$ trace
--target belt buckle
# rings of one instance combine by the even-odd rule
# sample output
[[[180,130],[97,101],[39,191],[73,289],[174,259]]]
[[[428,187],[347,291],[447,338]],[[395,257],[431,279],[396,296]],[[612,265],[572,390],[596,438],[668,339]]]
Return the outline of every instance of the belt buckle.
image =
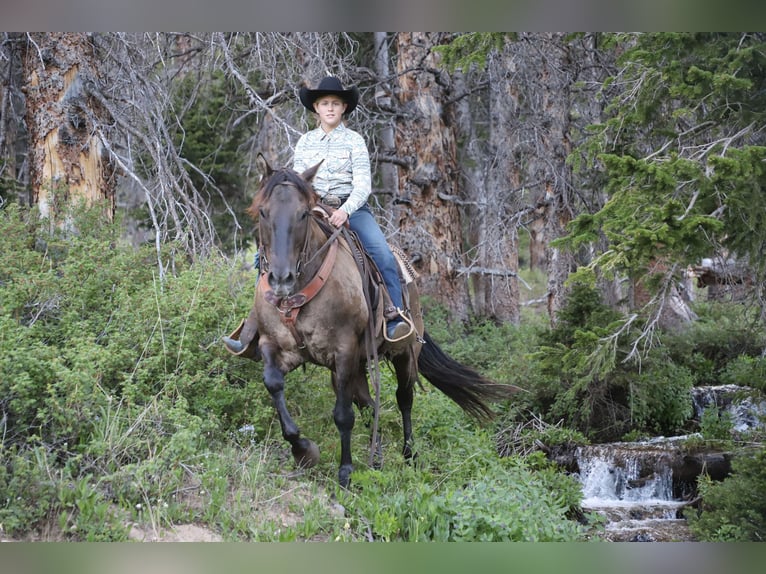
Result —
[[[324,203],[330,207],[335,208],[339,208],[342,203],[340,197],[333,195],[327,195],[322,199],[323,203]]]

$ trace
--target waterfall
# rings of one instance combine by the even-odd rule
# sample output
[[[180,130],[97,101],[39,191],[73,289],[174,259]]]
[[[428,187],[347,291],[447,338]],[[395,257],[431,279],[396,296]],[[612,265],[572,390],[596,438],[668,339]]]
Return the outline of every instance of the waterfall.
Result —
[[[671,501],[673,497],[672,467],[666,453],[645,443],[622,443],[618,445],[598,445],[579,448],[576,454],[585,500],[600,500],[634,502]]]
[[[742,432],[761,427],[766,416],[766,400],[764,400],[763,394],[748,388],[735,385],[697,386],[692,391],[692,400],[695,418],[700,420],[706,408],[714,407],[718,409],[719,413],[729,416],[732,424],[732,429],[736,432]]]
[[[578,447],[575,456],[578,465],[583,494],[582,509],[605,516],[607,523],[602,538],[615,541],[656,541],[689,539],[685,521],[679,518],[679,509],[686,504],[674,495],[673,467],[673,453],[677,450],[673,440],[666,439],[629,443],[614,443]]]

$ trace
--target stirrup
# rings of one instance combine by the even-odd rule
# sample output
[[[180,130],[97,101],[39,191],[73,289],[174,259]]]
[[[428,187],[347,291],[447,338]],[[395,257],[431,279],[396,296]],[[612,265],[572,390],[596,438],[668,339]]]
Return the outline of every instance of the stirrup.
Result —
[[[405,315],[401,309],[397,308],[397,312],[399,316],[402,320],[402,324],[406,324],[408,327],[406,334],[395,338],[389,338],[388,333],[388,322],[385,322],[383,332],[383,336],[386,341],[393,344],[400,343],[407,340],[413,334],[415,330],[414,325],[411,319]]]
[[[238,355],[242,353],[246,348],[241,341],[225,336],[221,339],[226,348],[231,354]]]
[[[226,350],[232,355],[244,358],[249,358],[255,361],[260,360],[260,350],[259,350],[256,336],[246,345],[244,347],[239,338],[247,319],[243,319],[236,329],[226,337],[222,337],[222,341]],[[233,347],[229,345],[229,341],[233,343],[238,343],[240,346],[239,350],[234,349]]]

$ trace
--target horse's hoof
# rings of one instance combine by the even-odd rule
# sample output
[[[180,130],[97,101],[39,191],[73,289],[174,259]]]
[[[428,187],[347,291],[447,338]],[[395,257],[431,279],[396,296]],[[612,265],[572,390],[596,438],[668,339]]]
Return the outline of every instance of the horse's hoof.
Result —
[[[320,461],[320,455],[318,446],[313,441],[303,438],[292,448],[292,453],[296,464],[299,468],[306,469],[314,467]]]
[[[350,484],[350,476],[353,470],[353,466],[350,464],[346,465],[341,465],[338,476],[339,478],[339,483],[342,488],[347,489]]]

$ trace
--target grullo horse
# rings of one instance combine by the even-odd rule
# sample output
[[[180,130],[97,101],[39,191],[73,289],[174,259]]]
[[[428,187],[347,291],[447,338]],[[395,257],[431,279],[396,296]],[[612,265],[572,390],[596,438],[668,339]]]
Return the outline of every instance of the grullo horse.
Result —
[[[319,198],[311,184],[319,165],[313,166],[300,174],[290,169],[272,169],[261,155],[266,172],[258,191],[247,211],[258,223],[262,266],[253,304],[259,336],[258,346],[263,362],[264,382],[278,414],[284,439],[290,443],[294,460],[299,467],[309,468],[319,461],[319,450],[315,443],[302,435],[288,410],[284,393],[286,374],[304,364],[311,363],[329,368],[335,395],[333,417],[340,436],[341,452],[338,478],[341,486],[348,487],[352,470],[351,435],[355,420],[354,406],[374,408],[373,444],[375,440],[380,381],[375,381],[376,399],[371,396],[367,370],[379,356],[392,363],[397,379],[396,401],[402,417],[404,458],[413,457],[411,415],[415,385],[420,374],[469,414],[479,419],[491,419],[494,413],[487,403],[510,398],[521,389],[515,386],[495,383],[448,356],[425,332],[415,280],[405,281],[405,314],[415,333],[404,347],[398,347],[385,338],[383,282],[371,280],[360,268],[359,248],[350,230],[336,230],[326,222],[326,212],[318,208]]]

